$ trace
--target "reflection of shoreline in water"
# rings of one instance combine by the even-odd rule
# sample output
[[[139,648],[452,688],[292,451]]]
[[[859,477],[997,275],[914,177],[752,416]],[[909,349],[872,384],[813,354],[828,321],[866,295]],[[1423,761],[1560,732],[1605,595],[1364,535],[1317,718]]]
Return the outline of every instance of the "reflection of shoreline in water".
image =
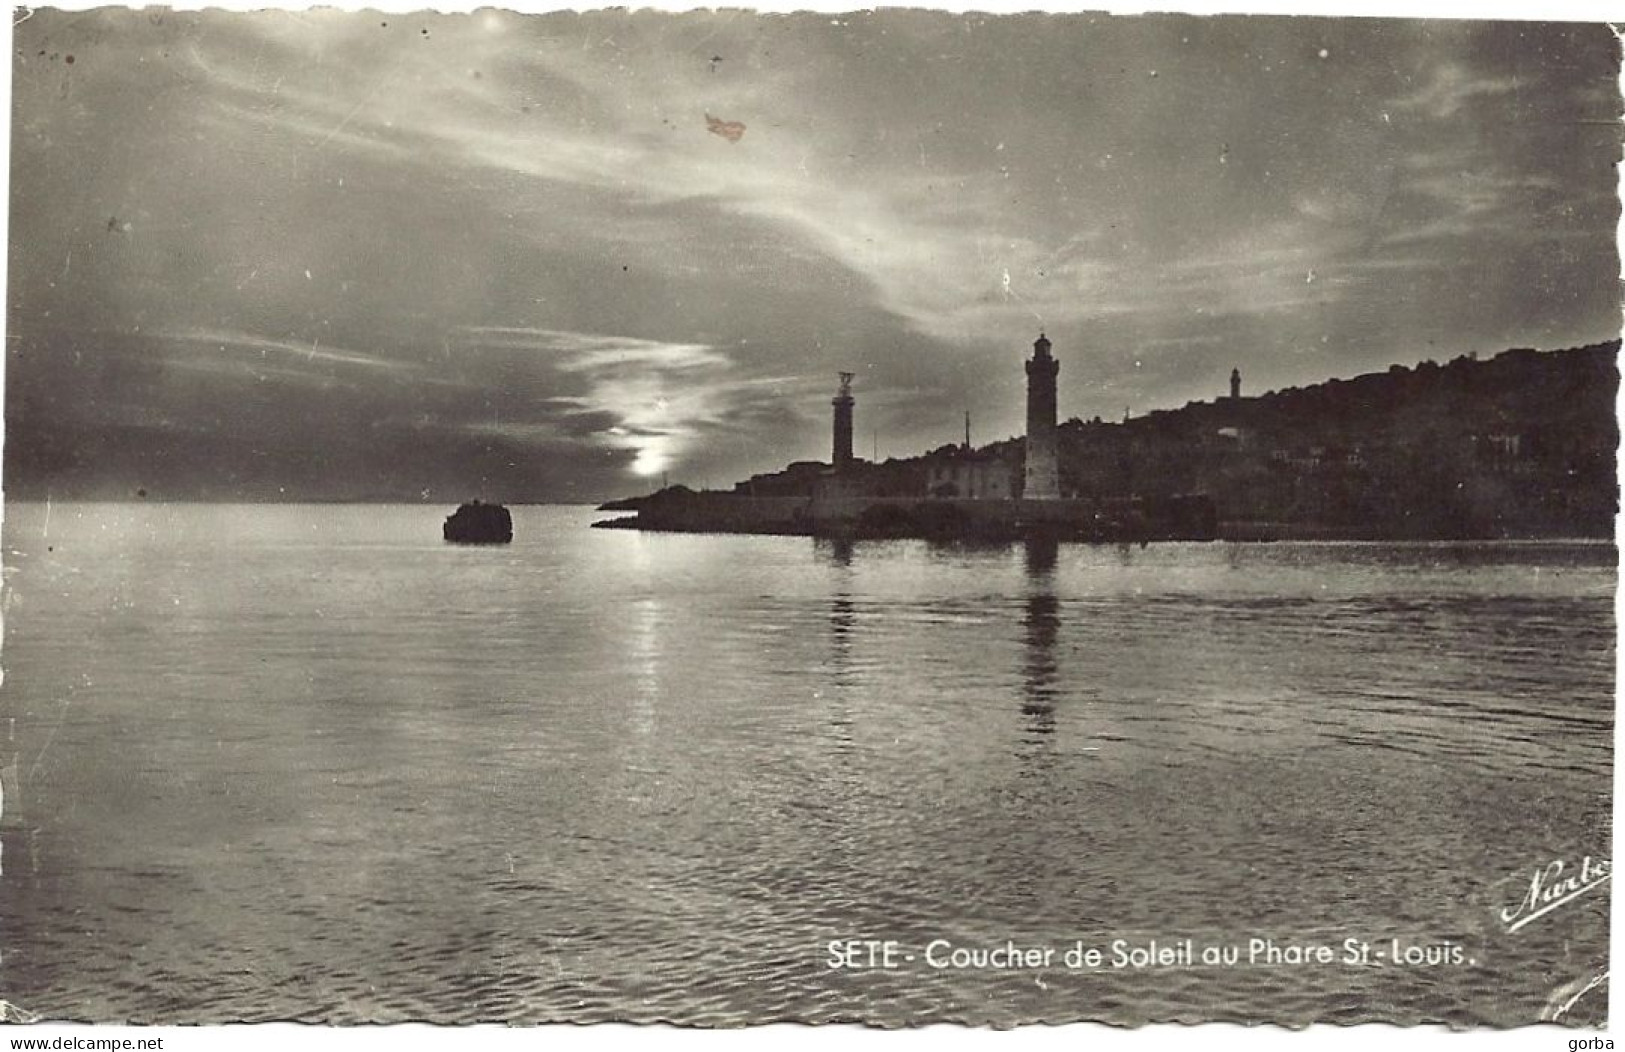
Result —
[[[854,541],[844,538],[814,540],[815,555],[830,567],[832,582],[828,621],[831,646],[828,667],[833,704],[828,723],[834,735],[836,753],[849,751],[853,744],[853,720],[846,695],[856,684],[852,651],[856,624],[856,606],[851,596],[853,572]]]
[[[1054,572],[1058,561],[1058,543],[1052,539],[1030,538],[1024,542],[1023,557],[1028,589],[1022,618],[1024,650],[1022,673],[1024,696],[1022,710],[1032,734],[1051,735],[1055,728],[1054,711],[1058,674],[1058,662],[1055,650],[1060,624],[1060,604],[1055,592]]]
[[[821,560],[838,567],[851,567],[854,555],[855,543],[851,538],[834,537],[824,538],[814,538],[814,552]]]

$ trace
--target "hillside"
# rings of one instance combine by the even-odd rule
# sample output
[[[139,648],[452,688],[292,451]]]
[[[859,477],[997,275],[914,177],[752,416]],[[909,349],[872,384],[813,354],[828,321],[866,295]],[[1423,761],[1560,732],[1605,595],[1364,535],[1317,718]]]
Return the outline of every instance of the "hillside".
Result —
[[[1100,498],[1207,493],[1234,535],[1417,538],[1531,537],[1612,537],[1618,490],[1615,469],[1618,341],[1563,351],[1510,350],[1486,361],[1467,355],[1440,366],[1434,362],[1255,396],[1196,403],[1119,422],[1068,420],[1059,428],[1063,495]],[[921,495],[931,459],[963,455],[953,446],[921,456],[855,465],[856,483],[873,495]],[[824,465],[808,461],[739,484],[734,491],[762,496],[810,495]],[[978,451],[1008,460],[1019,480],[1024,441],[1017,437]]]

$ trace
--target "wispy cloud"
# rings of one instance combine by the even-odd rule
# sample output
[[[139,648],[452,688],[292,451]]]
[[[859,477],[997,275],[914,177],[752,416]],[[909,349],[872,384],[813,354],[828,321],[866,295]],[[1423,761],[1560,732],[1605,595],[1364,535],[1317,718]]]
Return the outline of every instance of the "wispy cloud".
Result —
[[[1509,75],[1477,75],[1461,63],[1447,62],[1438,66],[1427,83],[1418,89],[1393,101],[1390,107],[1399,112],[1416,114],[1439,120],[1453,118],[1464,108],[1478,100],[1495,98],[1524,89],[1532,89],[1536,86],[1531,80]]]
[[[468,450],[564,451],[534,463],[595,485],[623,470],[714,468],[718,480],[824,452],[832,373],[858,370],[862,424],[897,451],[952,437],[963,407],[989,432],[1020,431],[1021,356],[1042,327],[1066,360],[1062,412],[1109,413],[1212,390],[1238,361],[1252,386],[1378,367],[1445,332],[1463,346],[1592,337],[1618,322],[1614,258],[1617,45],[1603,28],[1465,23],[1450,27],[1351,19],[963,18],[915,10],[847,17],[605,12],[546,16],[258,12],[163,19],[110,9],[22,22],[14,71],[12,323],[43,346],[139,359],[133,380],[164,419],[198,420],[179,372],[233,382],[269,422],[295,413],[328,448],[366,421],[374,433],[440,430],[420,447],[453,478]],[[42,353],[23,356],[16,381],[45,402],[74,375]],[[708,132],[706,115],[745,126],[736,143]],[[75,65],[49,61],[72,44]]]
[[[548,400],[566,415],[590,415],[605,422],[592,436],[604,448],[633,451],[630,470],[644,476],[658,475],[687,454],[703,434],[736,427],[756,416],[791,413],[805,382],[797,376],[744,377],[734,357],[715,346],[665,342],[623,336],[522,326],[471,326],[462,331],[469,346],[541,354],[553,369],[585,379],[585,393]],[[547,433],[546,427],[537,426],[532,436]],[[514,435],[512,425],[500,425]]]
[[[1444,239],[1481,238],[1508,239],[1540,239],[1550,203],[1563,199],[1563,188],[1556,178],[1543,172],[1508,172],[1500,159],[1483,153],[1457,151],[1445,155],[1427,154],[1413,161],[1395,191],[1411,197],[1416,202],[1400,212],[1409,221],[1385,232],[1380,242],[1388,246],[1403,246]]]
[[[416,373],[421,368],[415,363],[334,347],[322,347],[319,338],[307,342],[272,338],[250,333],[221,329],[195,328],[162,331],[161,338],[203,350],[214,349],[224,354],[241,355],[275,356],[288,364],[323,363],[383,373],[400,374]]]
[[[556,367],[567,372],[595,372],[608,369],[627,368],[657,371],[674,371],[729,367],[734,363],[728,356],[709,346],[698,344],[672,343],[636,338],[527,327],[470,326],[462,331],[472,345],[517,350],[531,350],[557,355]]]
[[[279,84],[273,105],[250,108],[254,120],[277,124],[306,143],[402,154],[410,141],[416,165],[462,165],[589,189],[647,205],[704,199],[725,212],[765,222],[807,248],[863,276],[878,305],[924,335],[956,342],[975,342],[1036,324],[1057,325],[1110,313],[1085,245],[1100,231],[1061,228],[1045,239],[997,226],[1010,207],[1008,178],[936,165],[876,172],[868,165],[843,173],[793,139],[814,117],[805,100],[808,88],[787,72],[755,67],[748,80],[720,80],[709,66],[671,49],[642,54],[625,76],[606,77],[602,51],[554,46],[520,50],[471,22],[448,27],[464,60],[453,67],[418,55],[393,59],[398,65],[352,73],[350,91],[340,93]],[[522,84],[535,79],[574,87],[581,121],[566,121],[555,107],[524,105]],[[775,113],[779,121],[751,122],[751,133],[735,145],[703,133],[706,109],[733,114]],[[267,89],[262,80],[199,59],[200,64],[241,92]],[[469,70],[492,70],[474,79]],[[278,22],[277,37],[291,31]]]
[[[752,67],[750,78],[719,76],[714,66],[677,46],[644,49],[635,20],[588,49],[545,38],[522,49],[477,18],[433,30],[453,40],[460,62],[448,65],[428,50],[358,67],[345,94],[284,85],[262,116],[303,137],[356,142],[372,151],[414,140],[418,164],[461,165],[603,193],[643,207],[698,200],[783,232],[787,239],[860,275],[875,306],[930,339],[973,347],[1034,327],[1065,328],[1123,315],[1168,312],[1170,294],[1202,312],[1272,314],[1339,295],[1332,286],[1315,287],[1315,269],[1333,264],[1349,231],[1376,220],[1387,197],[1323,185],[1294,198],[1302,219],[1344,229],[1328,238],[1325,230],[1280,224],[1249,232],[1221,258],[1165,264],[1102,255],[1103,223],[1036,233],[1012,201],[1010,173],[1023,159],[1008,154],[990,171],[927,162],[923,144],[915,169],[843,168],[791,137],[817,118],[805,104],[806,87],[790,68]],[[1392,111],[1430,120],[1450,118],[1471,102],[1516,90],[1515,77],[1475,74],[1462,62],[1435,67],[1425,85],[1391,102]],[[1472,226],[1474,210],[1502,190],[1483,179],[1460,186],[1418,178],[1411,189],[1425,195],[1454,190],[1457,218],[1427,217],[1381,241],[1399,248]],[[702,345],[637,344],[620,339],[569,358],[578,372],[611,361],[674,368],[717,364]],[[734,144],[704,133],[705,112],[744,117],[751,133]],[[606,77],[606,56],[618,48],[639,58]],[[526,84],[546,84],[556,99],[530,106]],[[278,22],[274,35],[297,39],[299,27]],[[539,332],[537,349],[569,351]],[[648,224],[633,206],[624,222]],[[600,236],[613,239],[619,217]],[[225,70],[241,89],[244,76]]]

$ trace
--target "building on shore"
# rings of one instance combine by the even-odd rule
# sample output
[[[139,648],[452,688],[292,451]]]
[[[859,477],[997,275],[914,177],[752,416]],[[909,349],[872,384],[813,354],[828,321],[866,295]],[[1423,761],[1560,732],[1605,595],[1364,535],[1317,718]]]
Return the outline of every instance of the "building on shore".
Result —
[[[1057,379],[1059,364],[1051,355],[1051,343],[1043,333],[1034,344],[1034,357],[1025,363],[1027,378],[1027,418],[1023,498],[1027,500],[1058,500],[1060,496],[1057,450]]]
[[[939,499],[1007,500],[1013,497],[1013,472],[1009,463],[997,453],[974,451],[967,446],[940,449],[926,457],[926,492],[929,497]]]

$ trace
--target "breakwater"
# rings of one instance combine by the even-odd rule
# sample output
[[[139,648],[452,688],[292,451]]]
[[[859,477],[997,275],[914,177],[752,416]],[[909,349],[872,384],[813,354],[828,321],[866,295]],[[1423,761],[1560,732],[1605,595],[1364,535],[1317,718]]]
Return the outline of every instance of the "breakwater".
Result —
[[[1010,540],[1037,534],[1065,540],[1098,541],[1209,540],[1218,536],[1218,524],[1212,501],[1202,495],[1146,499],[1029,501],[1023,500],[968,500],[880,497],[760,497],[670,489],[649,496],[605,505],[603,510],[627,510],[636,514],[597,523],[598,527],[680,532],[984,540]]]

